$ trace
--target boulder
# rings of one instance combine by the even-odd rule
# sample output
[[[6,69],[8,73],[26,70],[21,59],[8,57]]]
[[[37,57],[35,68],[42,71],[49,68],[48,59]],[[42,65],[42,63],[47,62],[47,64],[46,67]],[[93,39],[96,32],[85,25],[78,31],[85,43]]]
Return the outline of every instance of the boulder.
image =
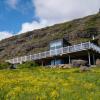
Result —
[[[82,72],[89,71],[89,67],[85,66],[81,66],[80,68],[80,72]]]
[[[63,68],[64,66],[64,64],[60,64],[59,66],[58,64],[58,68]]]
[[[84,60],[72,60],[72,66],[75,67],[86,66],[88,62]]]
[[[97,59],[96,62],[96,66],[100,66],[100,59]]]
[[[51,68],[58,68],[56,67],[58,66],[55,65],[51,66]]]
[[[63,69],[70,69],[71,67],[71,65],[69,64],[65,64],[63,67]]]

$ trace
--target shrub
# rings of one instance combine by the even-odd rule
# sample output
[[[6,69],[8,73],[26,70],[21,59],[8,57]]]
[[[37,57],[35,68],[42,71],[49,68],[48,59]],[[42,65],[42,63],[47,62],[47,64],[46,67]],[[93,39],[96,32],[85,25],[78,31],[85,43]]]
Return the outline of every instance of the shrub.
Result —
[[[26,62],[22,64],[17,65],[17,68],[31,68],[39,66],[38,64],[33,61],[28,61],[30,62]]]
[[[0,70],[3,69],[7,69],[11,67],[11,64],[6,62],[0,62]]]

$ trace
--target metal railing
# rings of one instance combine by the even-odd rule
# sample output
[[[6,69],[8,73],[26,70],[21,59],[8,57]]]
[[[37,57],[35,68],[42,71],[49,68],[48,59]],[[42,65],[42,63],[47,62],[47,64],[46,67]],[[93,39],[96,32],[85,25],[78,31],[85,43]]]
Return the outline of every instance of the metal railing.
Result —
[[[20,63],[28,61],[37,60],[50,57],[62,55],[70,53],[72,53],[85,50],[92,49],[98,52],[99,54],[100,52],[100,47],[97,46],[92,43],[89,42],[78,44],[77,45],[69,46],[58,49],[47,51],[36,54],[31,55],[27,56],[19,57],[5,61],[13,64],[15,64]]]
[[[91,48],[97,52],[100,53],[100,47],[98,47],[98,46],[93,44],[92,42],[91,44]]]

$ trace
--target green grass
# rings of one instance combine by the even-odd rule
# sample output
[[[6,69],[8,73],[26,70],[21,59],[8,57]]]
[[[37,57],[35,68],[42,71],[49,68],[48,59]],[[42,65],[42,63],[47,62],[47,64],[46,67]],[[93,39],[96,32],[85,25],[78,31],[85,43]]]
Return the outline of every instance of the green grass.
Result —
[[[79,71],[80,70],[76,68],[74,69],[55,69],[43,68],[35,67],[37,68],[25,69],[7,70],[1,70],[0,73],[0,100],[99,100],[100,98],[100,68],[94,68],[89,72],[80,73]]]

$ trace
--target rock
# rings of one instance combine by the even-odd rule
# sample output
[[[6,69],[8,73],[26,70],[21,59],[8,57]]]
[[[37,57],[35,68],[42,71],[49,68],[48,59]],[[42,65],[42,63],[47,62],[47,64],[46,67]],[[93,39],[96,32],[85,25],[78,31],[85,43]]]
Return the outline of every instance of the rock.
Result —
[[[100,66],[100,59],[97,59],[96,62],[96,66]]]
[[[63,69],[70,69],[71,67],[71,65],[69,64],[65,64],[63,67]]]
[[[55,65],[51,66],[51,68],[58,68],[56,67],[58,66]]]
[[[75,67],[86,66],[87,65],[87,61],[83,60],[72,60],[72,66]]]
[[[64,64],[61,64],[57,67],[59,68],[63,68],[64,66]]]
[[[82,72],[89,71],[89,67],[85,66],[81,66],[80,68],[80,72]]]

